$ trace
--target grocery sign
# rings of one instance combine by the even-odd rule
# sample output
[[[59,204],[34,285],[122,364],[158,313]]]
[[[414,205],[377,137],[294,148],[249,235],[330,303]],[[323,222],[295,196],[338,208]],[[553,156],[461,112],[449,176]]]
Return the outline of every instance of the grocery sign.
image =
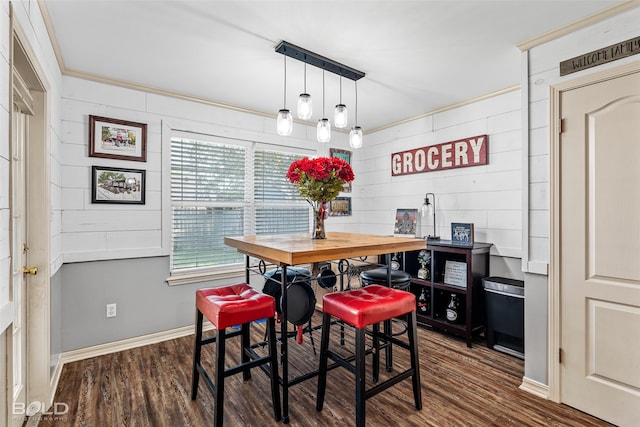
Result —
[[[469,138],[433,145],[416,149],[391,154],[391,166],[392,176],[406,175],[420,173],[488,164],[488,135],[482,135]]]

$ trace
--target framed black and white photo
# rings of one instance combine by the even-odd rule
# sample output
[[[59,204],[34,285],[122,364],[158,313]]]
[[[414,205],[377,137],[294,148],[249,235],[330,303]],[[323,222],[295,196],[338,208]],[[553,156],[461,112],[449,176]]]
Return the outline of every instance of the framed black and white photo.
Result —
[[[146,162],[146,124],[128,121],[90,115],[89,118],[89,157],[95,157]]]
[[[473,246],[474,242],[474,223],[451,223],[451,239],[452,243],[457,245],[464,246]]]
[[[145,170],[128,169],[98,166],[92,166],[92,185],[91,192],[92,198],[91,203],[122,204],[145,204],[145,193],[146,189],[145,178]]]

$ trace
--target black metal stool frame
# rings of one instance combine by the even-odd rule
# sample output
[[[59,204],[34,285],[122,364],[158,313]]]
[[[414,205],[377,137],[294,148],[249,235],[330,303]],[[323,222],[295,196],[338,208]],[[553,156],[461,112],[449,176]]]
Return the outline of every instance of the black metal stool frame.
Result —
[[[389,333],[380,333],[379,323],[374,324],[372,328],[372,337],[375,344],[380,338],[410,351],[410,368],[391,377],[367,390],[365,378],[365,342],[366,328],[355,328],[356,346],[355,353],[355,365],[349,362],[354,358],[344,358],[329,349],[330,327],[332,323],[330,314],[324,313],[323,317],[321,341],[319,374],[316,410],[321,411],[324,403],[328,358],[346,368],[355,375],[356,427],[365,427],[365,401],[401,381],[411,377],[414,397],[414,403],[417,410],[422,410],[422,404],[417,342],[417,324],[415,311],[411,311],[408,315],[407,324],[408,343],[398,339]],[[374,369],[378,364],[379,352],[375,351],[374,356]]]

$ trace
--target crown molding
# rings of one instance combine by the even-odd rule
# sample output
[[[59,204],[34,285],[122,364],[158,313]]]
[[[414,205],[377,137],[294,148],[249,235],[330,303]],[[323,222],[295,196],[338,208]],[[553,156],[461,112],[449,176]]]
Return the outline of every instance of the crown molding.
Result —
[[[585,17],[572,22],[561,27],[547,32],[520,43],[516,46],[520,51],[525,51],[589,26],[605,20],[611,17],[640,6],[640,0],[630,0],[625,2],[603,9]]]

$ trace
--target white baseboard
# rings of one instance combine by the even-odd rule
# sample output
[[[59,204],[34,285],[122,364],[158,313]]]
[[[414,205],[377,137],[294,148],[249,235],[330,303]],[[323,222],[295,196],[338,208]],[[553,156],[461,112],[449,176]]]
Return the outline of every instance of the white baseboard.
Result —
[[[62,371],[63,364],[62,359],[62,355],[60,355],[50,382],[50,394],[49,399],[47,403],[49,406],[53,404],[57,388]]]
[[[139,347],[153,344],[189,335],[194,333],[194,326],[190,325],[174,329],[146,335],[98,345],[70,351],[62,353],[60,365],[72,362],[77,361]],[[204,331],[213,329],[213,325],[209,322],[205,320],[203,327]]]
[[[544,399],[549,399],[549,386],[523,376],[523,383],[518,387],[522,390],[535,395]]]

